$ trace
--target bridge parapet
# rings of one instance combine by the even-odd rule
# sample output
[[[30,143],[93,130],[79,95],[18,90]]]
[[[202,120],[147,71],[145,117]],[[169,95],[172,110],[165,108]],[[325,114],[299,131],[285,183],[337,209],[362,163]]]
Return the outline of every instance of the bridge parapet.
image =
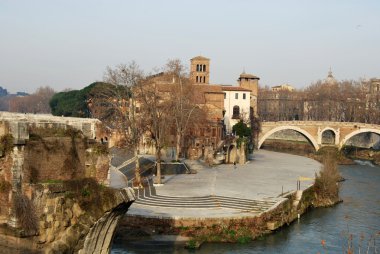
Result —
[[[281,126],[286,125],[307,126],[341,126],[348,127],[346,126],[357,127],[364,127],[379,128],[379,125],[367,123],[353,122],[339,122],[319,121],[276,121],[274,122],[262,122],[262,126]]]
[[[47,114],[26,114],[6,112],[0,112],[0,136],[10,132],[13,136],[16,144],[24,142],[29,139],[29,127],[50,128],[61,128],[65,129],[69,127],[82,131],[84,135],[88,138],[92,139],[98,136],[98,137],[103,136],[105,131],[100,120],[96,119],[85,118],[67,117],[60,117],[54,116]]]

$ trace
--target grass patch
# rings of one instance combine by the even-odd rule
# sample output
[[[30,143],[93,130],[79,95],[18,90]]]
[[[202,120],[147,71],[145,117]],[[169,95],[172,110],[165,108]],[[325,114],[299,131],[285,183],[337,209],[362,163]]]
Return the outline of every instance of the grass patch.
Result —
[[[54,179],[51,179],[43,181],[40,183],[49,184],[54,184],[63,183],[63,180]]]
[[[65,197],[70,198],[77,200],[82,209],[89,211],[100,208],[106,203],[114,203],[116,198],[115,193],[112,189],[104,186],[98,183],[95,179],[91,178],[81,178],[83,179],[67,180],[62,182],[66,192]]]
[[[240,236],[237,238],[237,242],[241,244],[245,244],[248,243],[252,241],[252,238],[249,236]]]
[[[94,154],[99,155],[107,155],[109,154],[109,150],[107,146],[107,144],[95,143],[92,147]]]

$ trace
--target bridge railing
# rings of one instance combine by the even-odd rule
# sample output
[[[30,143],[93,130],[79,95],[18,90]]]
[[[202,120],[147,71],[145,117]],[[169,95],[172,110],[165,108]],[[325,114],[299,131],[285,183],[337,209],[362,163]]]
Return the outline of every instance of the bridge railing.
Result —
[[[269,122],[264,121],[263,123],[262,121],[262,126],[269,126],[288,125],[318,125],[339,126],[366,127],[370,127],[378,129],[380,129],[380,125],[368,123],[352,122],[340,122],[320,121],[267,121]]]

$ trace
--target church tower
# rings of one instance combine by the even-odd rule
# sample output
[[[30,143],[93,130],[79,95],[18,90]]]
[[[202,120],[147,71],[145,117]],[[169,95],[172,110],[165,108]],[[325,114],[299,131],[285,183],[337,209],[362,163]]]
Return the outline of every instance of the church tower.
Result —
[[[190,76],[190,78],[193,84],[209,84],[209,73],[210,67],[209,69],[210,63],[210,59],[207,58],[202,56],[198,56],[191,59]]]
[[[244,72],[239,76],[238,80],[239,86],[246,89],[250,90],[250,105],[253,110],[254,115],[257,116],[257,106],[258,86],[258,81],[260,78],[251,74],[247,74]]]

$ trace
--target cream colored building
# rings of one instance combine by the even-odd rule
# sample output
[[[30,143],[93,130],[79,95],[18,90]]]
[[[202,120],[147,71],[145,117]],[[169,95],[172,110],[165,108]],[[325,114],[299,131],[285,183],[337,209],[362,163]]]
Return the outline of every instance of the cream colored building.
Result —
[[[224,93],[224,111],[225,109],[224,118],[224,124],[226,125],[226,129],[227,133],[232,133],[232,127],[242,119],[245,123],[249,123],[250,119],[250,106],[251,108],[250,99],[250,90],[242,87],[232,86],[221,86]]]

